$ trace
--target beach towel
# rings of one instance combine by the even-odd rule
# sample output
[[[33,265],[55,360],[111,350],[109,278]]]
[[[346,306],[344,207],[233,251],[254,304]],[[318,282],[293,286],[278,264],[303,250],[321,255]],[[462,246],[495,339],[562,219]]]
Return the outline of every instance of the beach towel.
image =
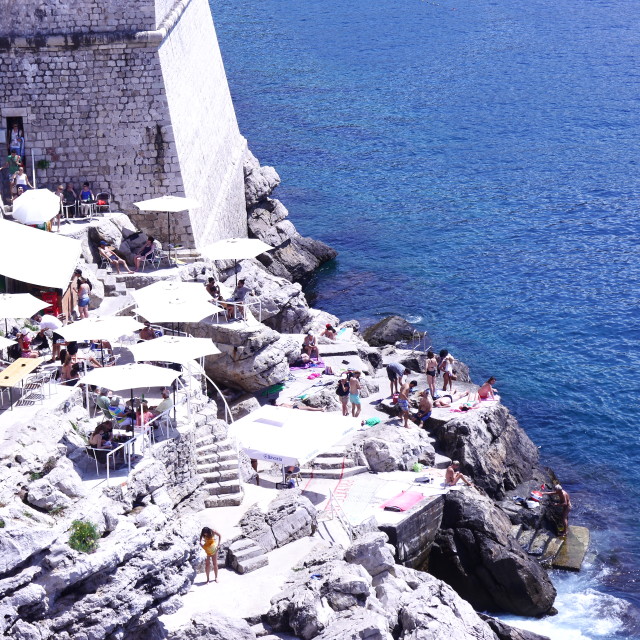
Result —
[[[395,496],[381,505],[381,508],[391,511],[398,511],[400,512],[409,510],[417,503],[424,499],[424,497],[421,493],[409,491],[405,491]]]

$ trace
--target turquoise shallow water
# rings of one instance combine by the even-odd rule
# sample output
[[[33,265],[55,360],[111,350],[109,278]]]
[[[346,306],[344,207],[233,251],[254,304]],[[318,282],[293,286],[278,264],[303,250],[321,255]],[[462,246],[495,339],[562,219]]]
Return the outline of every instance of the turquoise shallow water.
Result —
[[[340,257],[316,276],[308,291],[316,306],[365,323],[398,312],[429,331],[437,348],[445,347],[470,364],[476,381],[495,374],[504,399],[573,495],[575,521],[592,527],[595,553],[580,576],[555,575],[563,608],[559,617],[532,625],[561,640],[640,638],[638,611],[640,604],[640,438],[638,431],[640,384],[638,285],[640,280],[638,143],[640,138],[640,11],[632,0],[544,2],[470,0],[321,3],[264,0],[248,3],[219,0],[212,7],[241,128],[260,161],[277,167],[283,181],[278,191],[300,232],[322,239],[340,251]]]

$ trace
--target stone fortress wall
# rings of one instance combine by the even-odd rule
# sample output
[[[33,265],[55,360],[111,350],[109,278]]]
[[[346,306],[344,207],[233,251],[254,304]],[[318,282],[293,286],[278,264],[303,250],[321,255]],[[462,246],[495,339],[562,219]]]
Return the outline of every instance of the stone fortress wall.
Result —
[[[38,186],[89,181],[94,192],[107,191],[113,194],[115,208],[133,214],[142,229],[166,241],[167,214],[136,214],[135,201],[168,194],[197,198],[202,207],[171,217],[171,239],[190,247],[200,247],[219,238],[247,235],[242,164],[247,144],[239,131],[207,0],[35,0],[23,0],[19,12],[14,3],[0,0],[0,128],[4,128],[8,117],[18,116],[23,118],[27,153],[27,170],[31,174],[31,158],[51,161],[47,169],[36,169]]]

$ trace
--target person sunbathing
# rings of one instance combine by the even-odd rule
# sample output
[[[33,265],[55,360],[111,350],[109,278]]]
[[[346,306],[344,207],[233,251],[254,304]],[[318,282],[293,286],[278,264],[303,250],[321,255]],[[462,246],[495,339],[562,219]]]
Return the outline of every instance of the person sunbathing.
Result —
[[[462,392],[454,391],[451,393],[439,395],[437,399],[435,399],[434,403],[434,407],[442,408],[449,407],[455,402],[461,399],[470,395],[470,391]]]
[[[459,480],[463,480],[463,481],[467,486],[474,487],[474,484],[467,479],[462,473],[458,471],[460,465],[459,461],[455,460],[451,464],[447,469],[445,475],[445,486],[449,487],[453,487],[457,484]]]
[[[297,409],[308,411],[324,411],[324,408],[309,407],[301,402],[295,401],[292,403],[281,403],[277,406],[288,408]]]
[[[113,247],[109,245],[104,241],[101,241],[98,250],[101,256],[111,264],[116,270],[119,275],[121,272],[120,267],[122,266],[127,269],[127,273],[132,274],[135,272],[130,270],[126,262],[116,254]]]
[[[478,399],[483,401],[492,400],[499,401],[501,397],[497,394],[497,390],[492,386],[496,381],[496,377],[490,377],[478,390]]]

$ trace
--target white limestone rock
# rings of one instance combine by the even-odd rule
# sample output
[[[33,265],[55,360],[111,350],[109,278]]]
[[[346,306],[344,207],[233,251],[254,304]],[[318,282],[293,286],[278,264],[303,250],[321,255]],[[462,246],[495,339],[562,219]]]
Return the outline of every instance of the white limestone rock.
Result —
[[[382,532],[371,532],[363,535],[354,542],[345,552],[345,561],[363,566],[371,576],[375,576],[383,572],[387,572],[395,567],[395,562],[393,552],[387,544],[388,540],[388,536]]]

